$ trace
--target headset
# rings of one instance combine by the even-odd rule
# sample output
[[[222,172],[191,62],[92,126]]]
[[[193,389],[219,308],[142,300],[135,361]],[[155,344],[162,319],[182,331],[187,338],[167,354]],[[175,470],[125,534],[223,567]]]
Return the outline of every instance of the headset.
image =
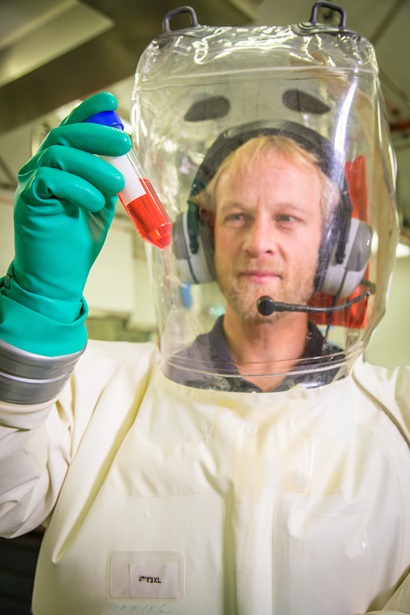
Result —
[[[333,215],[323,230],[314,287],[316,291],[340,297],[348,297],[361,284],[366,267],[370,257],[370,247],[372,234],[370,226],[365,222],[352,217],[353,208],[343,168],[330,141],[312,129],[294,122],[257,121],[227,129],[218,137],[207,153],[194,178],[188,202],[187,210],[177,217],[173,226],[173,250],[181,277],[187,282],[194,284],[212,281],[215,277],[213,258],[213,234],[208,221],[203,218],[197,205],[191,199],[202,191],[213,178],[221,164],[230,153],[251,139],[263,135],[278,135],[290,138],[307,151],[315,154],[320,168],[340,189],[340,199]],[[373,291],[366,291],[365,296],[373,294],[374,288],[369,284]]]

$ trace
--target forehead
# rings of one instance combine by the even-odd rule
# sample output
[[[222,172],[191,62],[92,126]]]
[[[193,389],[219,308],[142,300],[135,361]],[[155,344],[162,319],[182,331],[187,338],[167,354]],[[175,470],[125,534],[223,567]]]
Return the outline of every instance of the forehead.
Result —
[[[216,175],[228,167],[236,169],[242,166],[246,166],[255,159],[259,162],[267,156],[273,156],[284,157],[298,166],[315,166],[320,167],[320,161],[317,155],[303,147],[293,139],[287,136],[276,134],[274,135],[261,135],[252,138],[230,152],[216,171]]]
[[[237,198],[246,195],[249,199],[249,192],[255,191],[255,195],[262,195],[273,197],[277,194],[288,193],[289,197],[306,194],[319,197],[322,187],[322,182],[318,167],[312,162],[299,156],[293,156],[274,148],[269,148],[261,150],[256,150],[246,157],[244,155],[234,156],[221,169],[215,184],[215,194],[217,203],[232,194]]]

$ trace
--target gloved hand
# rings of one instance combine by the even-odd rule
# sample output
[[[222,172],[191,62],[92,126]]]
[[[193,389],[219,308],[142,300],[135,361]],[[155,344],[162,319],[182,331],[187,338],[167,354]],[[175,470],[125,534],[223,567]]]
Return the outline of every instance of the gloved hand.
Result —
[[[95,155],[116,156],[126,154],[132,146],[128,134],[114,128],[83,122],[89,117],[102,111],[113,110],[118,106],[114,96],[108,93],[99,93],[84,102],[65,119],[60,126],[51,131],[33,158],[23,167],[18,175],[18,186],[15,199],[15,257],[3,282],[2,295],[46,317],[62,323],[70,323],[76,320],[84,308],[82,294],[90,269],[101,249],[114,216],[117,194],[124,186],[124,177],[114,167]]]

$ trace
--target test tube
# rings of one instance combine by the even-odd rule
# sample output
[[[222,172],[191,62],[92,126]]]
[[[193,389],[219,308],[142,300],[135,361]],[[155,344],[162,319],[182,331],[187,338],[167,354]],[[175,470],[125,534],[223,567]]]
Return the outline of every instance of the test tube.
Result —
[[[168,248],[171,242],[172,224],[161,202],[134,153],[131,149],[128,154],[117,157],[102,157],[120,171],[125,177],[125,186],[118,196],[128,215],[143,241],[147,242],[162,250]],[[87,122],[102,124],[124,130],[124,126],[118,114],[113,111],[103,111],[87,119]]]

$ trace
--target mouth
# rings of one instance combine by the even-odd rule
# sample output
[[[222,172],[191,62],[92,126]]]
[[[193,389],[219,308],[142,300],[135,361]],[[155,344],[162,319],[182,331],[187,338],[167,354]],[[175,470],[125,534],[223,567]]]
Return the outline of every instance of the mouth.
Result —
[[[282,275],[278,272],[267,270],[260,270],[252,269],[250,270],[246,270],[239,273],[239,277],[244,278],[254,283],[261,284],[267,284],[275,280],[282,279]]]

